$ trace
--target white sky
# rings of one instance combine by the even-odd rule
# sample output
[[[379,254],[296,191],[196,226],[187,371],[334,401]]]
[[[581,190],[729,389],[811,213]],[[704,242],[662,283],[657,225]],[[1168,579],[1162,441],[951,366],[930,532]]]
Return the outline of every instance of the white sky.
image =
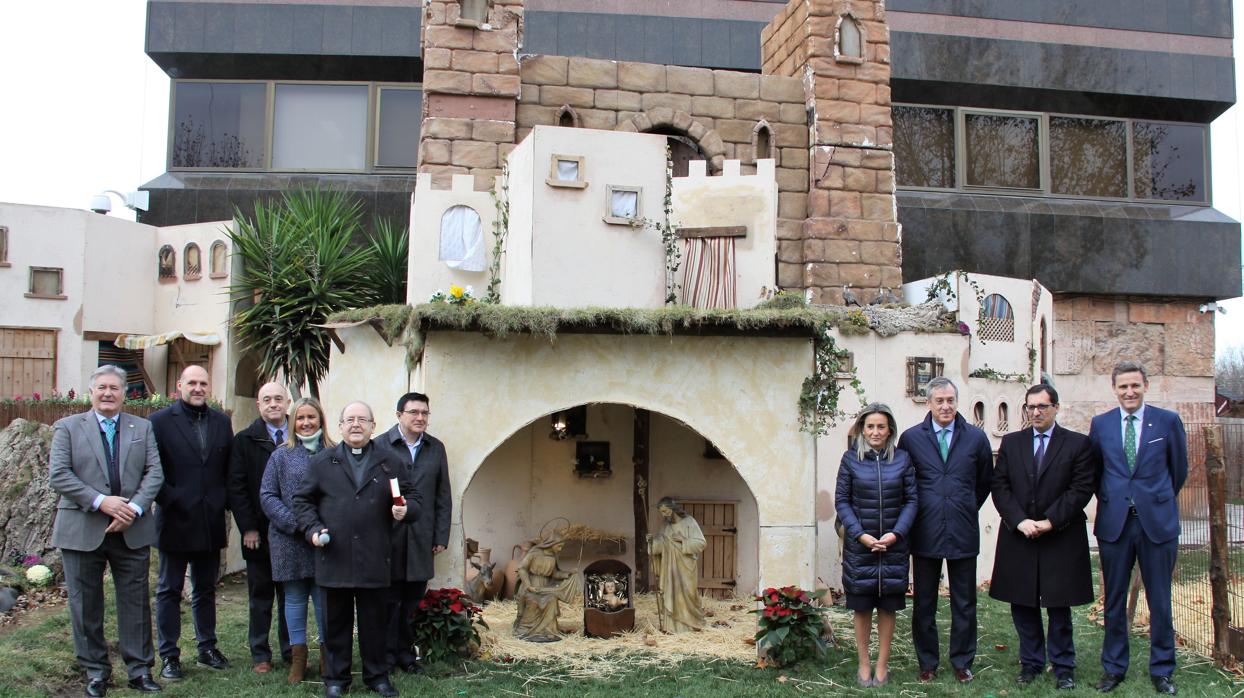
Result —
[[[0,157],[0,201],[85,209],[90,197],[106,189],[130,192],[164,172],[170,79],[143,53],[146,10],[145,0],[0,0]],[[1234,107],[1212,124],[1213,195],[1216,208],[1241,221],[1244,184],[1238,168],[1244,154],[1239,107]],[[1217,317],[1217,352],[1231,346],[1244,346],[1244,298],[1225,302],[1228,313]],[[1243,56],[1244,12],[1235,12],[1235,55]],[[134,214],[113,197],[113,215],[133,219]],[[1244,100],[1244,70],[1237,64],[1237,98]]]

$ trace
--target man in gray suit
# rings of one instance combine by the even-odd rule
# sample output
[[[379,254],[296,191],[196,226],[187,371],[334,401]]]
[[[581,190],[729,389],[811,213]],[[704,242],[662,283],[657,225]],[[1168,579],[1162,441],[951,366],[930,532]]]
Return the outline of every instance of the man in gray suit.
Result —
[[[151,506],[164,481],[152,427],[147,420],[122,413],[127,376],[124,370],[108,364],[92,373],[89,389],[92,410],[56,421],[50,455],[50,485],[60,494],[51,543],[62,550],[77,663],[87,672],[86,697],[105,697],[112,668],[104,635],[104,566],[110,567],[114,579],[120,652],[127,669],[129,687],[144,692],[158,692],[162,688],[150,678],[154,661],[148,576],[151,545],[155,542],[157,533]]]

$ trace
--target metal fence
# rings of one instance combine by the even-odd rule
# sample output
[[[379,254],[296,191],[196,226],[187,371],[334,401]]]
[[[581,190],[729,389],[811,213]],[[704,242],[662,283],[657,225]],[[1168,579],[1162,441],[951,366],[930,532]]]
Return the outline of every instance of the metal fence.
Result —
[[[1188,423],[1189,477],[1179,496],[1179,504],[1182,529],[1172,588],[1172,599],[1174,627],[1180,644],[1200,654],[1212,657],[1215,639],[1213,617],[1214,602],[1211,581],[1211,501],[1224,502],[1225,535],[1227,543],[1226,586],[1229,603],[1228,631],[1231,654],[1244,659],[1244,500],[1240,497],[1244,486],[1240,473],[1244,470],[1244,419],[1238,422]],[[1227,477],[1218,479],[1224,491],[1211,500],[1210,485],[1213,478],[1208,477],[1206,427],[1217,426],[1220,431]]]

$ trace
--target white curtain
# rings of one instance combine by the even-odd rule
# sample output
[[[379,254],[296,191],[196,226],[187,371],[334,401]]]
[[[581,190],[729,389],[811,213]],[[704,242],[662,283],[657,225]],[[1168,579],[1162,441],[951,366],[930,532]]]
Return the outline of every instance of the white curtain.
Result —
[[[467,206],[458,205],[450,208],[442,215],[439,258],[450,268],[465,271],[477,272],[486,270],[486,262],[481,218],[475,210]]]
[[[615,190],[611,192],[610,213],[610,217],[632,219],[637,218],[638,192],[622,190]]]
[[[557,177],[559,181],[579,181],[579,162],[576,160],[557,160]]]

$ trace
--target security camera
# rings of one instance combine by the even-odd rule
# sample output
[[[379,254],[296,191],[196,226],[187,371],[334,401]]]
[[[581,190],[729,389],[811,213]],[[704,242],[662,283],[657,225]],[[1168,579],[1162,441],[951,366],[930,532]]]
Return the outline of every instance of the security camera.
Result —
[[[1226,308],[1214,301],[1200,305],[1199,310],[1202,314],[1215,312],[1216,311],[1220,314],[1226,314]]]
[[[107,194],[99,194],[92,197],[90,201],[89,208],[93,212],[106,215],[110,212],[112,208],[110,199]]]

